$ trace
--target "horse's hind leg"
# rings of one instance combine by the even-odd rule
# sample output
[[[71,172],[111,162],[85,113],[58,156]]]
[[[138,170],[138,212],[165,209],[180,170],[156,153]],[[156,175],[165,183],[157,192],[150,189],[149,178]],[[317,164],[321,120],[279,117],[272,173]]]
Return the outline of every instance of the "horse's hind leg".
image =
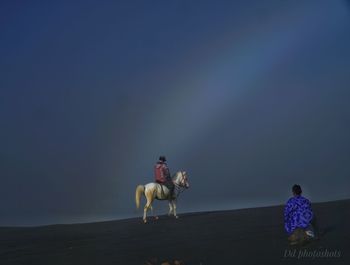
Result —
[[[149,191],[145,193],[145,196],[147,200],[146,205],[144,207],[144,211],[143,220],[145,224],[147,221],[147,213],[148,209],[152,209],[152,205],[151,204],[153,200],[153,196],[152,192],[149,192]]]
[[[156,212],[153,210],[153,206],[151,205],[150,207],[152,215],[153,215],[156,220],[160,219],[158,217],[158,215],[157,217],[154,213]]]
[[[143,218],[144,223],[148,222],[147,221],[147,212],[149,208],[150,205],[148,203],[148,201],[144,207],[144,211]]]
[[[158,218],[159,217],[155,215],[155,210],[154,212],[153,207],[154,206],[150,205],[151,212],[155,219],[156,220],[160,219]],[[152,194],[151,201],[152,203],[155,198],[156,196],[156,191],[154,190]]]

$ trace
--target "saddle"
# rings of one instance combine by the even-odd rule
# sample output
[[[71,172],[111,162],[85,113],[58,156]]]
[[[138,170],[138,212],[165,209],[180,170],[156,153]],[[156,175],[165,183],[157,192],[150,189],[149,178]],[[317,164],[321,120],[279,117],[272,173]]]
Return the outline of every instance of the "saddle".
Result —
[[[160,185],[161,189],[162,198],[158,198],[156,195],[156,199],[161,200],[168,200],[170,195],[170,194],[167,196],[165,194],[164,190],[164,186],[167,187],[169,191],[171,194],[171,189],[168,187],[166,186],[168,185],[157,183],[156,181],[156,184]]]

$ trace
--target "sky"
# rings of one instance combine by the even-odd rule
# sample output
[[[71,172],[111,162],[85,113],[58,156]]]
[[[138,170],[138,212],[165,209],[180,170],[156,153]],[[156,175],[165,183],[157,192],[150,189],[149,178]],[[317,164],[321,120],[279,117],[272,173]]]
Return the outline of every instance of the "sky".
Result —
[[[33,225],[97,221],[140,216],[142,211],[135,209],[134,197],[136,185],[153,182],[153,167],[160,155],[166,155],[171,173],[187,170],[191,187],[178,200],[178,213],[254,207],[282,204],[291,196],[291,186],[296,183],[301,185],[305,195],[313,202],[326,201],[350,198],[350,103],[350,2],[343,0],[317,0],[295,1],[291,0],[190,1],[0,1],[0,225]],[[155,202],[155,210],[160,214],[167,212],[167,203]]]

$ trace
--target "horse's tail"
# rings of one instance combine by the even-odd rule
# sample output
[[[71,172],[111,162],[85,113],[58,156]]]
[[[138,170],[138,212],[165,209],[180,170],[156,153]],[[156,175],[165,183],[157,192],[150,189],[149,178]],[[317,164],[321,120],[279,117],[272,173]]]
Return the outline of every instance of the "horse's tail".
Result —
[[[138,185],[136,189],[135,197],[136,207],[139,208],[140,204],[141,196],[144,192],[145,188],[143,185]]]

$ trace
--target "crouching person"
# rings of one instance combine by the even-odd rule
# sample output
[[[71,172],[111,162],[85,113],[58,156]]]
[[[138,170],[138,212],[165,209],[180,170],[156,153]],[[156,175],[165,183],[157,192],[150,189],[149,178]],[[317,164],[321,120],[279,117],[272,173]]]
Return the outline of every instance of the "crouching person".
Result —
[[[288,200],[285,206],[284,211],[284,223],[285,229],[289,235],[288,239],[291,245],[301,244],[311,239],[316,238],[316,220],[314,214],[312,210],[310,201],[306,197],[301,196],[302,190],[299,185],[295,185],[292,187],[293,197]]]

